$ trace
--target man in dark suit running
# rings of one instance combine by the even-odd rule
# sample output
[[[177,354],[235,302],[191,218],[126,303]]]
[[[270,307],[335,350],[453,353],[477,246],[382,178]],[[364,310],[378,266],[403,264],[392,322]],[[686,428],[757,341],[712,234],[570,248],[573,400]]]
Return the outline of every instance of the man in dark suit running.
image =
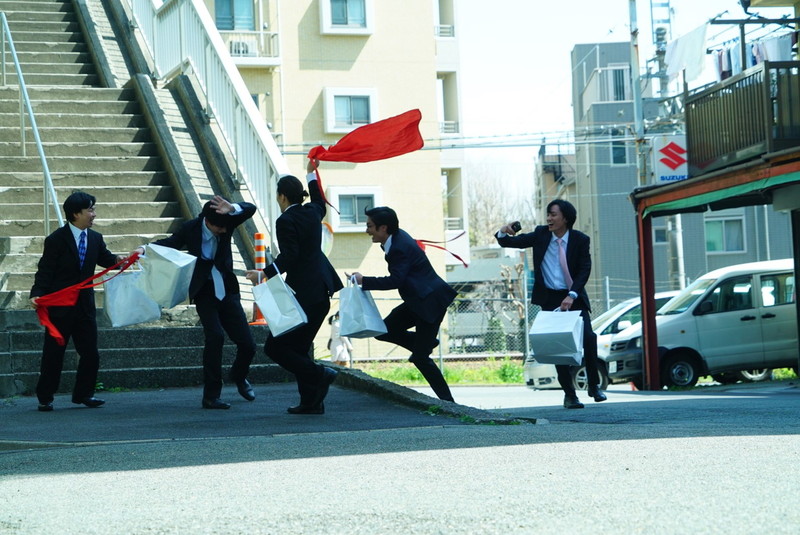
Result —
[[[101,234],[91,229],[95,216],[95,197],[87,193],[78,191],[71,194],[64,202],[63,209],[68,223],[54,231],[45,239],[43,254],[39,262],[30,296],[32,305],[38,307],[37,298],[79,283],[93,276],[96,266],[110,267],[126,257],[116,256],[107,249]],[[60,345],[46,330],[39,377],[36,392],[39,401],[38,410],[45,412],[53,410],[54,395],[59,386],[67,342],[72,339],[79,358],[71,402],[93,408],[103,405],[104,401],[94,397],[99,367],[98,336],[97,332],[96,311],[93,288],[81,289],[75,306],[52,306],[49,311],[50,320],[66,341],[64,346]]]
[[[247,377],[256,348],[249,325],[241,304],[239,283],[234,272],[231,244],[234,229],[256,214],[256,207],[248,202],[231,203],[220,196],[215,196],[203,206],[200,216],[184,223],[173,235],[153,243],[176,249],[184,248],[197,259],[189,288],[189,297],[194,303],[204,331],[205,343],[203,353],[204,387],[202,407],[206,409],[229,409],[230,405],[220,399],[223,382],[222,373],[222,355],[225,332],[237,346],[237,353],[229,374],[239,393],[245,400],[254,401],[255,393]],[[142,255],[145,249],[141,246],[138,250]]]
[[[418,368],[438,397],[444,400],[453,401],[452,394],[440,370],[430,358],[431,351],[438,345],[437,334],[448,307],[457,294],[434,270],[423,250],[411,236],[400,228],[398,218],[394,210],[388,207],[377,207],[365,211],[367,218],[367,232],[372,238],[373,243],[380,243],[385,255],[390,275],[386,277],[369,277],[355,272],[356,281],[365,290],[398,290],[403,302],[384,319],[388,332],[375,338],[382,341],[393,343],[411,351],[410,361]],[[412,326],[416,331],[409,331]]]
[[[578,215],[573,205],[566,200],[556,199],[547,205],[547,225],[537,226],[533,232],[515,236],[519,229],[511,224],[504,225],[496,235],[497,242],[503,247],[522,248],[533,247],[534,283],[531,302],[545,310],[579,310],[584,321],[583,338],[584,362],[587,371],[588,393],[597,402],[605,401],[608,397],[600,390],[597,366],[597,338],[592,329],[590,315],[590,302],[585,287],[591,271],[590,240],[588,236],[572,228]],[[565,394],[564,408],[577,409],[585,407],[577,397],[568,365],[556,365],[558,380]]]

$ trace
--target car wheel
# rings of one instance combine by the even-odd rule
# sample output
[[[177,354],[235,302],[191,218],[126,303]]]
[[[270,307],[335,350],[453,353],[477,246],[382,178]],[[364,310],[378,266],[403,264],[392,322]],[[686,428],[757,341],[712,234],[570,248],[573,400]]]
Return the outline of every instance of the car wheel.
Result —
[[[587,374],[585,366],[575,366],[570,369],[571,373],[573,385],[576,390],[588,390],[588,385]],[[609,380],[603,365],[598,365],[598,373],[600,381],[600,389],[603,390],[607,389]]]
[[[744,381],[751,382],[757,382],[766,380],[771,379],[772,371],[771,369],[754,369],[750,370],[743,370],[736,372],[736,376],[740,379]]]
[[[740,378],[738,375],[730,373],[721,373],[712,375],[712,379],[717,382],[723,385],[736,383]]]
[[[668,387],[672,386],[690,388],[696,385],[699,378],[699,367],[696,360],[687,354],[681,353],[668,357],[664,364],[662,374],[662,383]]]

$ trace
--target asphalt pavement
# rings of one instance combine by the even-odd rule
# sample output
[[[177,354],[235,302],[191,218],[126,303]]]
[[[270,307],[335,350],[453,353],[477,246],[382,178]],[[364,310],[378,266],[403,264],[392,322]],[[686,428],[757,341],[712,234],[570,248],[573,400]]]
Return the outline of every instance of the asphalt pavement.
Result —
[[[796,533],[800,520],[796,499],[800,483],[800,389],[791,381],[694,389],[686,392],[637,392],[621,387],[610,389],[607,403],[588,402],[583,411],[560,408],[561,394],[518,387],[453,387],[458,404],[437,401],[417,391],[367,379],[357,372],[347,372],[331,388],[324,415],[289,415],[284,410],[298,400],[294,383],[255,385],[257,399],[249,403],[227,386],[222,397],[233,405],[230,410],[202,410],[199,388],[101,393],[107,403],[97,410],[71,404],[69,395],[57,396],[53,413],[39,413],[33,396],[4,399],[0,409],[0,534],[190,533],[195,534],[374,533],[479,534],[594,532],[607,533]]]

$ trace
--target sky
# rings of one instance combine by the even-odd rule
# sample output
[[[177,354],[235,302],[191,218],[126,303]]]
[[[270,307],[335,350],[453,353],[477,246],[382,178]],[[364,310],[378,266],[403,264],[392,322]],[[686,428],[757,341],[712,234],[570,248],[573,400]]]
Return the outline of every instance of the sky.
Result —
[[[512,173],[531,177],[532,160],[539,147],[537,139],[544,135],[552,139],[572,128],[570,55],[575,44],[630,41],[630,0],[563,0],[553,3],[542,0],[455,0],[461,59],[459,92],[461,97],[462,132],[469,138],[484,142],[490,136],[501,136],[509,142],[519,139],[530,147],[515,150],[476,149],[468,153],[468,158],[491,162],[520,164]],[[669,0],[673,12],[672,37],[676,38],[692,30],[714,16],[727,11],[723,18],[747,18],[737,0]],[[650,22],[650,1],[636,0],[641,63],[653,56]],[[738,36],[738,26],[712,26],[707,34],[707,42],[713,44]],[[792,13],[790,8],[751,10],[771,19]],[[512,134],[537,134],[521,138],[508,137]]]

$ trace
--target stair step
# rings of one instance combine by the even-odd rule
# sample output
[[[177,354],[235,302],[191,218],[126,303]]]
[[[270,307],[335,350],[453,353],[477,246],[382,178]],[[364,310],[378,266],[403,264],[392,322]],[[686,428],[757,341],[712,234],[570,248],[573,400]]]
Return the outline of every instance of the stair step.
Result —
[[[74,52],[35,51],[17,51],[18,60],[22,66],[30,64],[45,63],[53,64],[61,62],[69,64],[82,63],[90,64],[92,59],[88,51]],[[23,74],[30,72],[22,67]],[[7,68],[13,71],[13,67],[10,64]]]
[[[139,128],[144,128],[148,126],[144,116],[140,114],[83,114],[61,113],[49,113],[45,114],[34,114],[38,128],[64,127],[79,128],[103,128],[107,127],[120,128],[134,127]],[[0,125],[19,125],[19,112],[15,113],[0,113]]]
[[[175,200],[175,192],[173,186],[157,186],[129,187],[124,186],[110,187],[96,187],[92,188],[91,194],[98,198],[98,203],[105,204],[103,200],[117,198],[129,203],[140,202],[163,202]],[[0,189],[0,204],[6,203],[10,204],[29,202],[43,198],[43,189],[41,185],[28,187],[20,186]],[[76,188],[72,187],[56,187],[56,194],[59,199],[64,199]]]
[[[84,114],[101,115],[138,114],[142,112],[138,103],[134,101],[118,100],[93,100],[85,99],[70,101],[72,100],[38,100],[31,98],[31,105],[38,122],[39,116],[50,114]],[[19,113],[19,97],[10,99],[0,99],[0,114]]]
[[[88,143],[72,142],[68,143],[42,142],[44,154],[47,159],[62,156],[82,156],[87,158],[102,157],[156,156],[159,154],[157,145],[151,142],[147,143]],[[19,142],[0,142],[0,158],[21,155],[21,147]],[[27,140],[26,147],[28,155],[37,155],[37,147],[30,136]]]
[[[154,156],[108,157],[95,157],[90,164],[85,157],[66,157],[56,156],[47,158],[48,165],[51,173],[80,172],[88,167],[96,171],[157,171],[164,168],[160,157]],[[3,165],[16,171],[34,172],[42,170],[41,163],[37,155],[29,157],[7,157],[3,159]]]
[[[11,236],[7,237],[0,237],[0,254],[29,254],[39,256],[42,254],[44,245],[44,236]],[[103,234],[103,237],[109,250],[121,252],[122,251],[128,252],[145,243],[149,243],[167,236],[168,234]]]
[[[6,17],[9,23],[11,29],[13,38],[14,29],[18,27],[19,23],[57,23],[61,22],[78,23],[78,17],[74,10],[41,10],[35,11],[29,10],[15,2],[15,7],[11,10],[5,10]],[[2,9],[2,4],[0,4],[0,9]]]
[[[71,0],[0,0],[0,11],[24,11],[28,12],[35,11],[43,11],[47,12],[54,11],[74,11]]]
[[[182,216],[180,204],[176,201],[146,202],[106,201],[98,205],[97,211],[99,215],[112,216],[116,219],[139,218],[176,218]],[[28,217],[32,214],[37,214],[42,211],[42,202],[11,204],[3,207],[4,217],[15,219],[22,219]],[[118,196],[118,200],[125,197]]]
[[[90,63],[64,63],[60,62],[52,63],[21,63],[20,65],[26,84],[29,80],[29,76],[44,74],[61,75],[81,75],[92,74],[96,72],[94,65]]]
[[[59,85],[79,87],[92,87],[100,84],[100,77],[96,74],[53,74],[37,73],[27,74],[23,73],[26,86],[50,86]],[[7,75],[7,84],[18,85],[16,73]]]
[[[74,14],[65,13],[71,20],[46,20],[50,15],[43,13],[44,20],[9,20],[9,27],[11,31],[12,38],[16,41],[18,34],[27,34],[38,30],[43,34],[49,36],[55,33],[66,33],[68,34],[81,32],[81,28],[76,16]]]
[[[184,220],[182,217],[167,217],[163,218],[129,218],[124,220],[99,218],[94,221],[94,227],[103,234],[110,233],[118,234],[131,233],[153,234],[166,232],[171,234],[176,231]],[[40,220],[25,219],[16,221],[0,220],[0,237],[25,235],[32,236],[44,235],[44,222]],[[51,231],[53,226],[58,225],[51,220]]]
[[[114,100],[133,101],[137,98],[134,89],[103,88],[98,87],[90,88],[37,87],[36,87],[28,88],[29,97],[34,101],[65,101],[90,100],[94,101],[105,100],[116,101]],[[19,99],[19,92],[17,86],[8,86],[4,87],[0,87],[0,99]]]
[[[12,30],[12,36],[16,49],[23,50],[23,46],[17,46],[27,42],[40,43],[54,43],[77,42],[85,43],[84,37],[80,31],[46,31],[42,30],[38,31],[35,28],[23,30]]]
[[[60,53],[69,53],[74,52],[81,53],[85,53],[89,51],[88,45],[82,41],[68,41],[50,42],[28,41],[21,41],[14,39],[15,48],[18,54],[25,53],[43,52]],[[8,71],[12,71],[14,68],[8,68]],[[6,59],[10,62],[10,57]]]
[[[146,171],[137,170],[129,171],[87,171],[83,168],[75,171],[64,173],[51,171],[51,177],[56,187],[68,187],[72,189],[82,189],[112,186],[123,184],[127,186],[152,186],[169,184],[169,177],[166,171],[157,169]],[[43,180],[43,174],[41,170],[34,171],[0,171],[0,187],[23,186],[32,186],[41,185]]]
[[[60,142],[64,143],[75,142],[98,143],[120,143],[149,142],[153,140],[149,130],[144,128],[119,128],[115,127],[107,128],[78,129],[69,127],[54,127],[52,128],[39,128],[40,138],[45,142]],[[0,142],[20,143],[20,127],[0,127]],[[30,141],[34,139],[31,129],[26,127],[26,140]]]

